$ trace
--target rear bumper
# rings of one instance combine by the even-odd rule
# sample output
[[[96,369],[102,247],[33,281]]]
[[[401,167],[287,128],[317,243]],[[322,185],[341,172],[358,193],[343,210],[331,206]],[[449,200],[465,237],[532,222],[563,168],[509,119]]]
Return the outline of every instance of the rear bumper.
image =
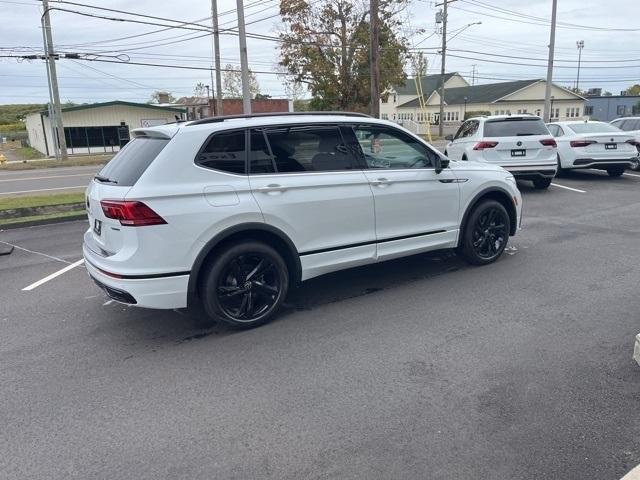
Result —
[[[178,275],[174,274],[146,276],[136,276],[136,278],[115,278],[116,272],[109,274],[95,265],[96,260],[92,252],[83,245],[83,254],[87,271],[89,275],[94,281],[110,298],[121,303],[140,307],[160,309],[168,309],[185,308],[187,304],[187,292],[189,277],[188,273]]]
[[[637,161],[637,157],[632,158],[618,159],[603,159],[583,158],[579,158],[573,161],[572,168],[595,168],[618,167],[627,167],[631,166],[635,159]]]
[[[556,175],[557,169],[557,163],[546,163],[544,164],[516,165],[503,165],[501,166],[515,176],[514,177],[521,179],[551,178],[552,178]]]

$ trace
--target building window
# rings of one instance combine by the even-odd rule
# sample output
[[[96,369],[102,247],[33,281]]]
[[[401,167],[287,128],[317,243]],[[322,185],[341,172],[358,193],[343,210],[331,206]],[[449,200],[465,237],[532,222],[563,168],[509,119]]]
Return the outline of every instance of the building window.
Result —
[[[594,112],[593,106],[585,106],[584,113],[586,115],[593,115],[593,110]]]
[[[560,113],[560,109],[558,108],[556,108],[555,111],[555,118],[559,118]]]
[[[625,109],[626,111],[625,105],[618,105],[617,108],[617,112],[616,110],[617,115],[625,115]]]
[[[633,106],[632,107],[632,115],[636,115],[640,114],[640,103]]]
[[[520,110],[519,108],[517,111],[517,114],[521,114],[522,112],[521,108]]]
[[[388,114],[384,113],[382,115],[381,113],[381,118],[384,120],[388,120]]]
[[[536,111],[536,116],[540,116],[541,115],[541,111],[542,110],[538,109]]]
[[[497,109],[494,113],[495,115],[499,115],[499,111]]]
[[[395,93],[393,96],[393,103],[395,104],[397,101],[397,96]]]
[[[580,115],[580,108],[578,107],[576,107],[576,115],[574,116],[579,117]]]
[[[527,110],[528,109],[523,109],[522,112],[524,114],[528,113]]]
[[[459,121],[459,112],[456,111],[455,114],[455,121]]]

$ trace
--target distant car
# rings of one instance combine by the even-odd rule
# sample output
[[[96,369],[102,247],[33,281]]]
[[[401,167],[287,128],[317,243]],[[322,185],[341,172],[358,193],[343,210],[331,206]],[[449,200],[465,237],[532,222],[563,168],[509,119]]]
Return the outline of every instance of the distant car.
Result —
[[[592,168],[606,170],[610,176],[616,177],[622,175],[625,169],[634,165],[638,160],[637,143],[633,136],[608,123],[593,121],[567,121],[547,124],[550,131],[554,136],[558,144],[558,166],[559,170]]]
[[[499,116],[476,117],[465,121],[454,136],[449,135],[445,137],[449,142],[444,153],[451,159],[466,161],[477,161],[501,166],[517,178],[531,180],[537,189],[545,189],[549,187],[557,169],[557,158],[556,143],[541,118],[533,115],[497,115]]]
[[[638,142],[636,146],[640,155],[640,117],[624,117],[612,121],[610,124],[629,134],[633,135],[636,142]],[[640,160],[636,160],[633,164],[631,168],[636,171],[640,171]]]
[[[274,318],[291,285],[326,273],[433,250],[456,248],[471,264],[488,264],[498,259],[521,223],[522,198],[513,176],[498,166],[451,162],[418,137],[392,123],[356,114],[301,113],[222,117],[133,130],[133,139],[90,181],[86,199],[90,228],[85,232],[83,251],[88,273],[105,292],[118,302],[142,307],[168,309],[191,307],[203,318],[222,321],[237,327],[254,327]]]

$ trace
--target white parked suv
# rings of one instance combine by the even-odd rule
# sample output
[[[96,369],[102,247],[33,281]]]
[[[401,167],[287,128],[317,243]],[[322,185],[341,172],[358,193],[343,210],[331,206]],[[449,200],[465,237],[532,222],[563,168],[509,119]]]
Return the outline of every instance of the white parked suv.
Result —
[[[606,170],[610,176],[621,176],[626,168],[633,166],[638,160],[637,142],[631,134],[607,123],[595,121],[567,121],[548,124],[548,128],[555,138],[558,145],[558,170],[580,169],[589,168]]]
[[[451,159],[485,162],[503,167],[517,178],[531,180],[537,189],[547,189],[556,173],[557,163],[556,143],[540,117],[526,115],[502,115],[470,118],[463,123],[454,136],[449,135],[445,138],[450,141],[446,147],[445,155]]]
[[[392,123],[357,114],[282,114],[223,117],[135,130],[132,139],[89,184],[86,197],[90,227],[84,236],[83,252],[88,273],[109,296],[122,303],[160,309],[192,308],[210,320],[221,320],[239,328],[263,324],[275,315],[292,285],[329,272],[438,249],[456,248],[469,263],[486,264],[498,259],[520,222],[522,200],[513,176],[500,167],[472,162],[451,162],[418,137]]]

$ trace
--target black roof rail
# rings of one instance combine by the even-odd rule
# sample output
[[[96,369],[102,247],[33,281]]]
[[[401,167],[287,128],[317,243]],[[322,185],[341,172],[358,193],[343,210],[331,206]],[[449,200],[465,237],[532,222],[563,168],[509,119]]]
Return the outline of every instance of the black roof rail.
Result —
[[[372,118],[368,115],[363,113],[351,112],[327,111],[315,111],[311,112],[279,112],[265,113],[245,114],[211,117],[188,122],[188,126],[223,122],[226,120],[235,119],[245,119],[276,116],[305,116],[309,115],[314,116],[340,116],[361,117]]]

